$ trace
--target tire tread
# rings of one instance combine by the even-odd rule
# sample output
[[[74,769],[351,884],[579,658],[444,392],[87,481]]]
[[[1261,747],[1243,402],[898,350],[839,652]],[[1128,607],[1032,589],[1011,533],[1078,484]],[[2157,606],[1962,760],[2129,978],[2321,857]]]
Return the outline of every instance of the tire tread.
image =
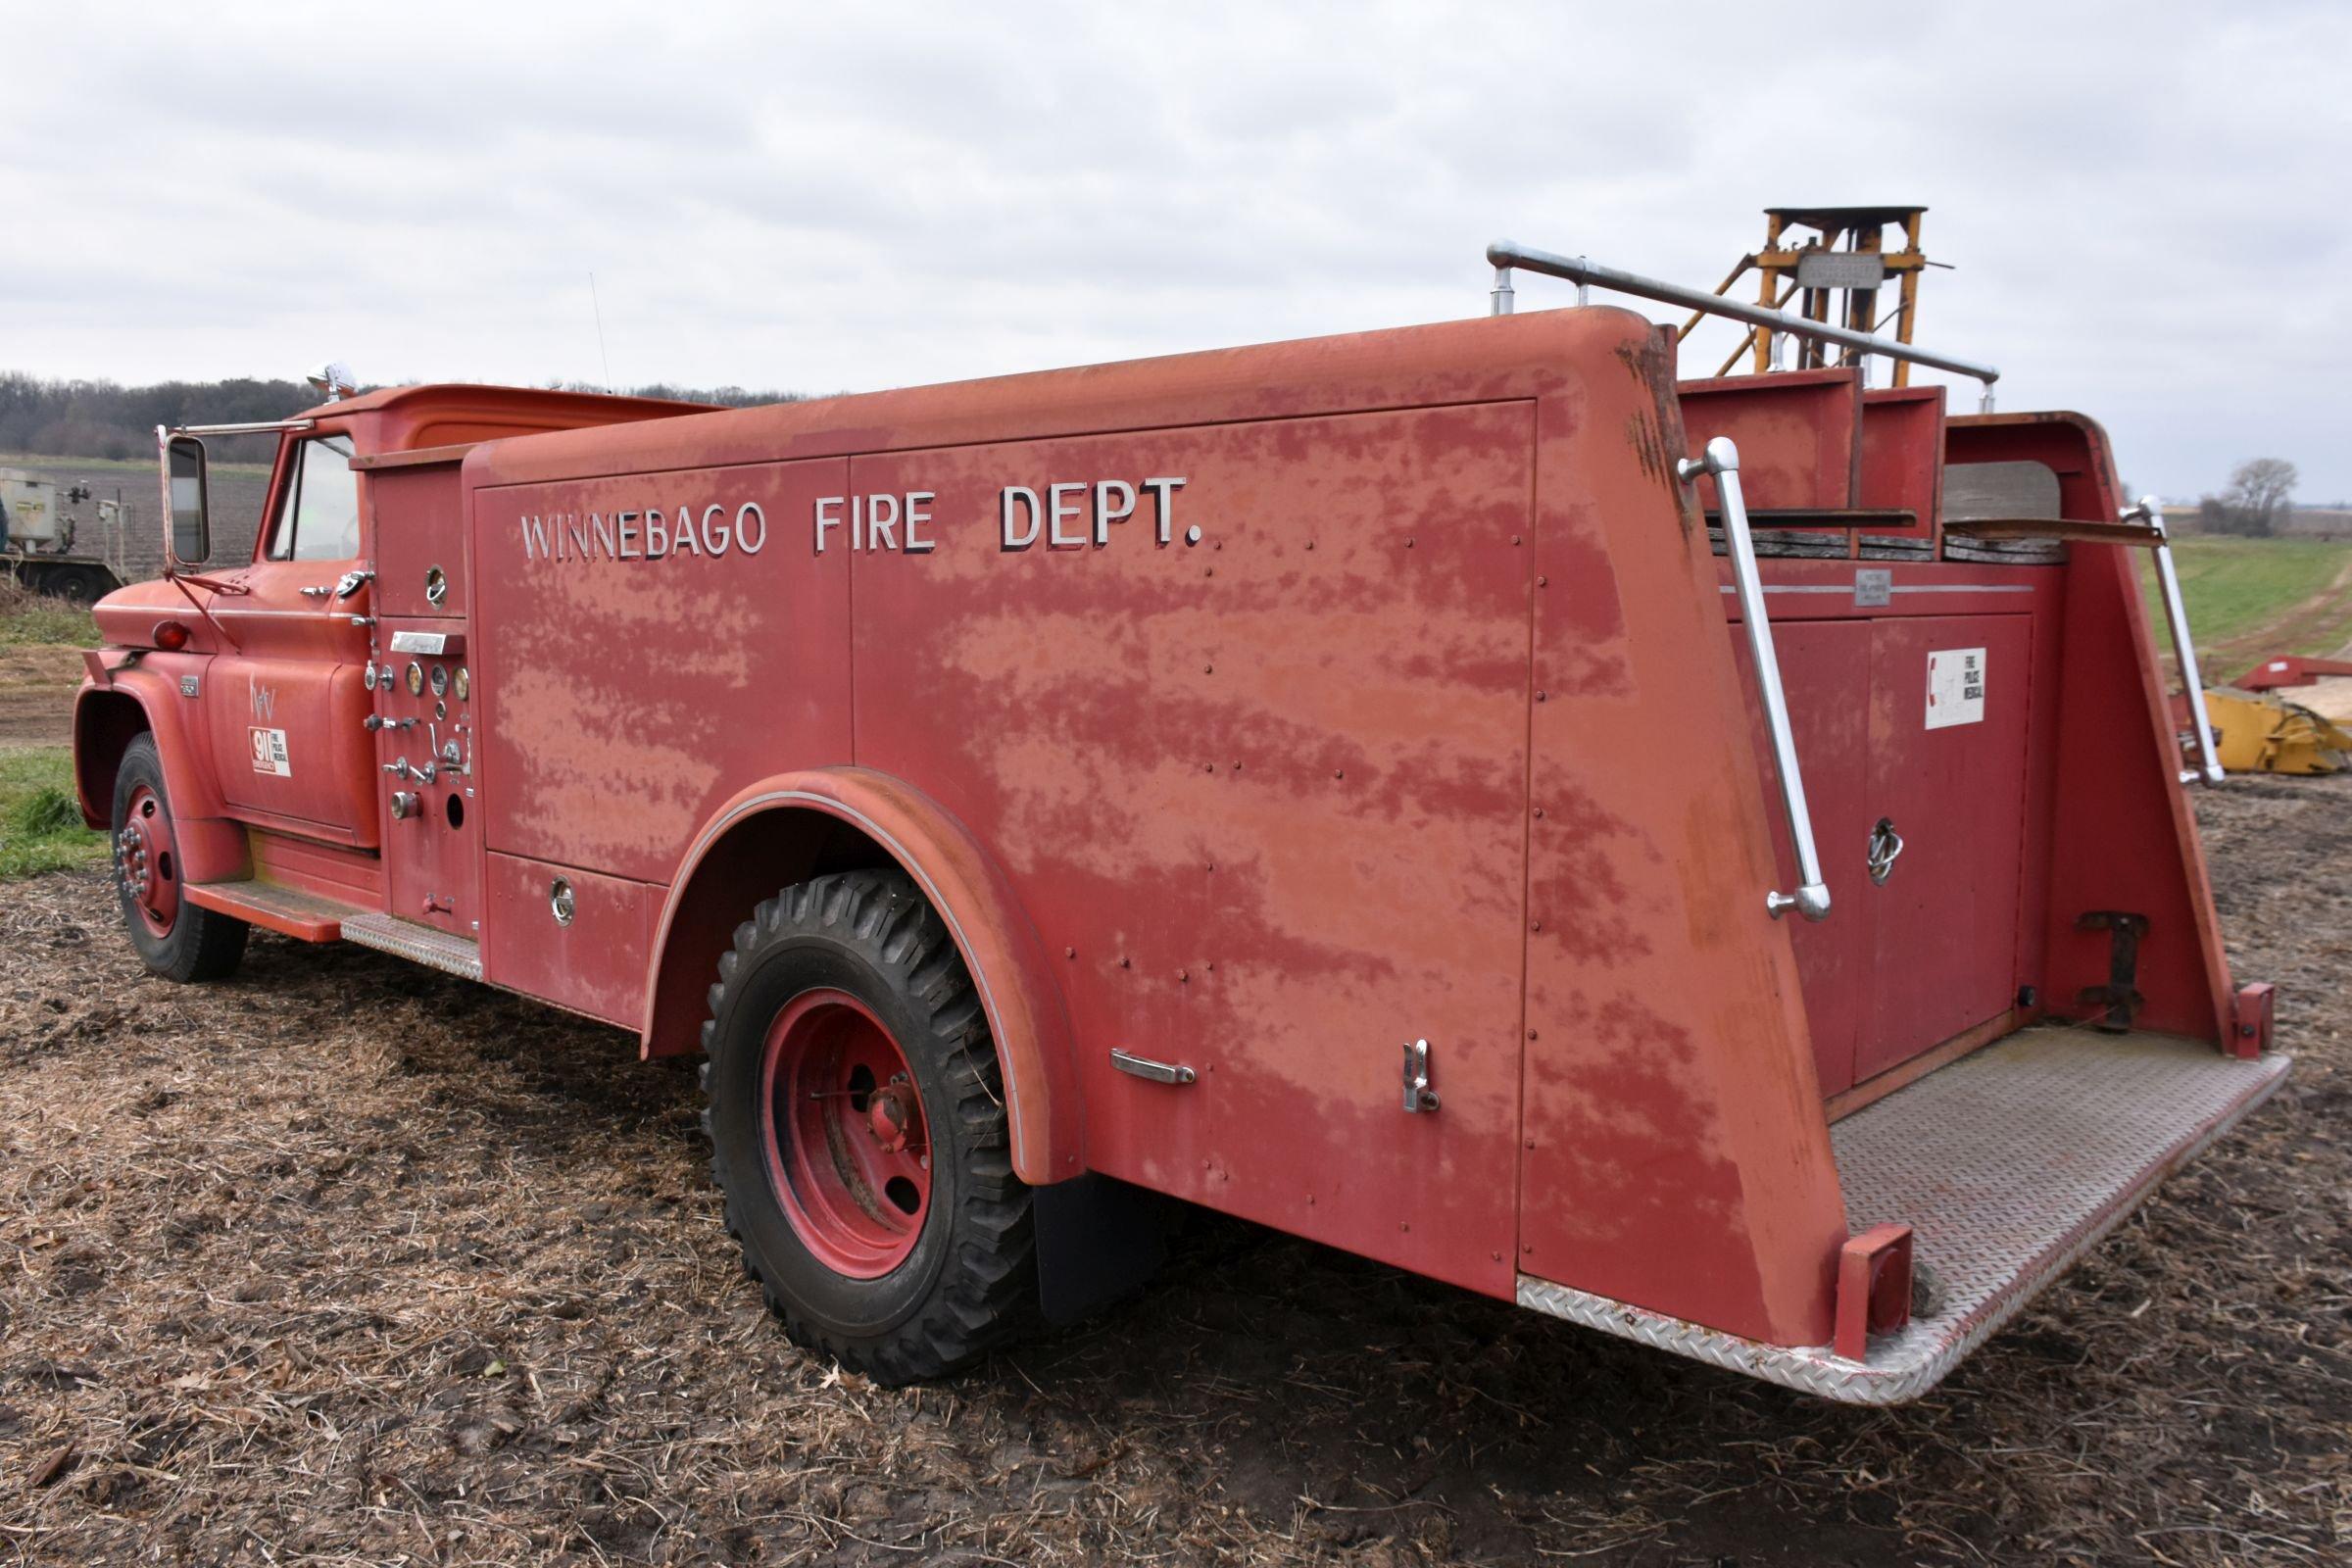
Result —
[[[903,871],[870,869],[828,874],[794,885],[759,906],[752,919],[739,926],[709,994],[711,1015],[702,1031],[706,1052],[725,1048],[719,1025],[730,994],[761,952],[806,931],[822,930],[854,946],[926,1015],[930,1036],[902,1046],[930,1054],[951,1102],[924,1106],[933,1122],[952,1116],[962,1131],[964,1158],[953,1212],[932,1217],[954,1225],[950,1252],[928,1296],[910,1316],[876,1340],[850,1340],[828,1333],[796,1307],[783,1284],[768,1275],[747,1239],[738,1194],[763,1193],[764,1171],[734,1169],[720,1140],[711,1140],[711,1173],[724,1198],[723,1219],[767,1305],[794,1341],[884,1384],[896,1385],[943,1375],[970,1364],[1033,1318],[1036,1281],[1030,1192],[1013,1177],[999,1061],[972,984],[939,915]],[[702,1077],[707,1097],[713,1077],[707,1062]],[[703,1127],[710,1134],[713,1118],[706,1107]]]

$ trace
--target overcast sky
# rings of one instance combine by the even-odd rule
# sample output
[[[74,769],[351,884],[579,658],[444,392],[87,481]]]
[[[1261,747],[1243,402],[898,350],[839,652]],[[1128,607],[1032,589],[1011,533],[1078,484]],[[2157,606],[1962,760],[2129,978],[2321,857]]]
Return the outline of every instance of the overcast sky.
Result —
[[[2002,367],[2001,408],[2082,408],[2108,422],[2129,482],[2182,498],[2219,485],[2236,459],[2278,454],[2301,466],[2305,501],[2352,496],[2345,387],[2352,372],[2352,5],[2342,0],[1816,9],[1546,4],[1040,6],[415,3],[361,8],[104,7],[1,0],[0,368],[122,380],[292,373],[338,356],[370,380],[611,381],[856,390],[1437,319],[1486,309],[1485,242],[1500,235],[1707,287],[1760,238],[1765,205],[1924,202],[1930,256],[1919,340]],[[1524,279],[1522,310],[1572,299],[1569,285]],[[1685,373],[1711,372],[1731,342],[1720,325]]]

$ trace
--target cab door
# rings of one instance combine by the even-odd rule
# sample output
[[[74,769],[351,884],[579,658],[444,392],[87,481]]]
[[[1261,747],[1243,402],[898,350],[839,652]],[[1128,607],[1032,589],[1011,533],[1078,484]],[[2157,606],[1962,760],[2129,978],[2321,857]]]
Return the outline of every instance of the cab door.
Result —
[[[215,594],[207,608],[226,637],[206,677],[219,787],[233,815],[255,825],[363,849],[377,845],[372,747],[365,727],[371,593],[364,575],[366,549],[358,476],[350,466],[354,447],[348,434],[322,433],[288,441],[271,493],[270,514],[250,565],[224,577],[230,591]]]

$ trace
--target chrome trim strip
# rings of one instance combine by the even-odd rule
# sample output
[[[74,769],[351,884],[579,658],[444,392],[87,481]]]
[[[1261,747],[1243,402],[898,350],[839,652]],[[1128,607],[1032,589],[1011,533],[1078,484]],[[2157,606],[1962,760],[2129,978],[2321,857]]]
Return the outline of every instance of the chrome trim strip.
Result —
[[[253,617],[294,617],[339,622],[351,619],[349,612],[318,608],[277,609],[270,608],[223,606],[215,602],[209,612],[215,615]]]
[[[1989,593],[2033,593],[2036,584],[1894,584],[1887,591],[1896,594]],[[1851,585],[1765,585],[1761,591],[1768,594],[1789,594],[1851,595],[1854,591]],[[1718,589],[1721,594],[1734,594],[1739,591],[1734,584],[1721,584]]]

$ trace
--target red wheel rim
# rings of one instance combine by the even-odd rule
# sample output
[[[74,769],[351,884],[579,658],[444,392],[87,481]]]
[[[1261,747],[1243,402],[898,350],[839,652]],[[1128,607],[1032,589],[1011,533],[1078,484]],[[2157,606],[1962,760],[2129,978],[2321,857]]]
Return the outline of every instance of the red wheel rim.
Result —
[[[932,1197],[932,1159],[927,1117],[906,1057],[889,1032],[864,1004],[845,992],[825,988],[797,996],[774,1020],[764,1042],[760,1092],[761,1146],[772,1190],[798,1237],[821,1262],[841,1275],[864,1279],[882,1277],[906,1259],[920,1235]]]
[[[119,881],[136,917],[157,937],[170,936],[181,901],[176,851],[169,813],[159,793],[144,783],[135,788],[127,805],[124,823],[115,838],[115,863]]]

